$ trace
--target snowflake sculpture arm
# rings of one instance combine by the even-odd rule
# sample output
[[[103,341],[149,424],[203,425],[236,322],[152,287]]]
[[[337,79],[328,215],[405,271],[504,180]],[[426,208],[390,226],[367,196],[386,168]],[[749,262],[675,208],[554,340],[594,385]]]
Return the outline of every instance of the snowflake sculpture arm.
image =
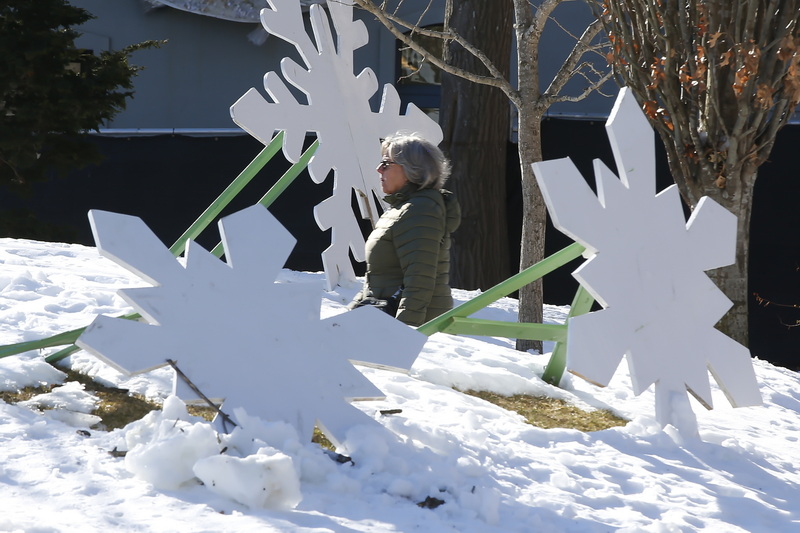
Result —
[[[688,404],[687,390],[710,410],[712,403],[709,370],[734,406],[760,405],[761,399],[748,350],[713,327],[732,304],[703,271],[730,264],[735,260],[736,217],[707,197],[699,202],[687,224],[684,219],[680,197],[674,185],[655,195],[655,149],[652,131],[631,94],[623,88],[606,126],[620,174],[619,179],[600,162],[595,162],[596,197],[570,160],[559,160],[534,164],[534,171],[555,226],[585,246],[590,257],[573,275],[605,309],[570,319],[567,345],[569,370],[594,383],[607,385],[624,355],[627,359],[634,391],[637,395],[655,383],[657,419],[664,425],[671,424],[683,432],[696,433],[696,422]]]
[[[380,140],[399,130],[417,131],[437,145],[443,137],[438,124],[413,105],[409,105],[405,115],[400,115],[400,100],[393,86],[385,85],[380,110],[376,113],[371,110],[369,100],[379,89],[375,73],[369,67],[354,76],[352,52],[368,43],[368,34],[362,21],[353,19],[353,4],[347,1],[333,2],[327,5],[339,39],[336,45],[325,9],[317,5],[311,6],[310,17],[314,40],[305,32],[300,5],[294,0],[270,0],[271,9],[261,11],[262,24],[268,32],[294,45],[306,66],[285,57],[280,64],[283,78],[306,96],[308,103],[299,103],[279,74],[269,71],[264,78],[265,89],[272,102],[268,101],[252,88],[231,107],[231,116],[238,125],[265,144],[269,143],[276,131],[284,130],[284,153],[289,160],[297,162],[308,132],[316,132],[320,145],[309,165],[311,178],[321,184],[333,168],[334,172],[333,195],[315,208],[315,219],[322,230],[332,229],[332,244],[322,255],[329,290],[338,284],[340,279],[354,279],[348,251],[359,261],[364,261],[364,242],[357,218],[352,214],[351,200],[352,190],[357,192],[362,218],[377,215],[376,199],[383,196],[375,169],[380,153]]]
[[[148,323],[98,316],[76,343],[123,372],[142,372],[167,364],[167,359],[177,361],[179,368],[207,397],[223,399],[226,412],[243,406],[249,413],[270,420],[282,420],[294,425],[303,438],[310,440],[315,423],[327,429],[331,442],[340,443],[348,426],[375,422],[348,401],[381,398],[383,394],[350,363],[356,360],[361,364],[401,371],[409,370],[427,337],[375,309],[364,308],[320,321],[320,290],[312,284],[274,282],[296,241],[263,206],[257,205],[223,219],[220,223],[227,264],[190,241],[184,269],[139,218],[99,211],[89,213],[99,251],[155,286],[123,290],[121,295],[141,313]],[[196,394],[175,377],[173,393],[186,399],[196,399]],[[393,341],[376,346],[376,334]]]

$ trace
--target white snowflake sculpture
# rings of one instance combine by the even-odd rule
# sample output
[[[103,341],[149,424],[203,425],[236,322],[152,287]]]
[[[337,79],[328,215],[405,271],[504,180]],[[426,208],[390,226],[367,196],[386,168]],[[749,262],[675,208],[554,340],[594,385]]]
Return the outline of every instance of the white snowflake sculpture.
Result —
[[[99,251],[154,286],[121,290],[121,294],[149,323],[98,316],[76,342],[122,372],[146,372],[174,360],[181,371],[208,398],[224,398],[223,409],[230,414],[235,406],[268,420],[282,420],[295,426],[303,439],[310,440],[315,422],[336,445],[349,427],[375,421],[347,402],[384,397],[351,363],[406,372],[414,362],[427,337],[373,308],[363,308],[320,321],[320,287],[305,283],[278,283],[274,281],[296,241],[263,206],[257,205],[220,220],[227,265],[192,241],[187,249],[185,269],[139,218],[101,211],[89,212],[93,232]],[[176,375],[173,392],[180,397],[195,400],[198,396]],[[392,340],[377,345],[376,336]]]
[[[697,435],[697,423],[688,401],[687,390],[707,408],[713,406],[708,371],[711,372],[733,406],[761,405],[761,398],[748,350],[713,327],[732,304],[703,271],[730,264],[735,260],[736,217],[707,197],[700,200],[687,224],[675,184],[655,196],[655,149],[653,132],[631,93],[623,88],[606,126],[620,175],[619,179],[599,161],[595,161],[597,197],[572,163],[565,159],[534,164],[534,171],[556,228],[584,245],[590,258],[572,274],[605,309],[569,320],[567,354],[569,370],[594,383],[607,386],[623,356],[627,357],[633,388],[637,395],[655,382],[656,418],[664,426],[671,424],[686,436]]]
[[[368,100],[378,91],[377,77],[369,67],[354,76],[353,51],[368,43],[368,34],[363,21],[353,19],[353,5],[347,0],[328,3],[328,9],[338,35],[338,46],[334,46],[334,40],[325,10],[320,5],[312,5],[309,12],[315,41],[306,33],[300,4],[295,0],[268,0],[273,9],[264,9],[261,13],[262,24],[268,32],[294,45],[307,68],[286,57],[281,61],[281,70],[286,81],[306,95],[309,104],[299,103],[277,72],[268,72],[264,78],[264,86],[272,102],[268,101],[253,87],[231,106],[231,116],[237,124],[264,144],[269,143],[276,131],[285,130],[283,151],[291,162],[299,160],[307,132],[315,132],[320,144],[309,166],[310,175],[316,183],[322,183],[333,168],[334,172],[333,195],[315,207],[315,217],[321,230],[332,228],[331,246],[321,254],[329,291],[342,280],[355,280],[349,254],[349,249],[357,261],[364,261],[364,241],[358,220],[352,209],[352,193],[356,190],[362,217],[377,219],[376,198],[383,198],[375,168],[380,158],[380,140],[397,131],[416,131],[435,144],[441,142],[442,134],[438,124],[415,106],[410,103],[404,116],[400,114],[400,98],[392,85],[385,85],[379,113],[372,111]]]

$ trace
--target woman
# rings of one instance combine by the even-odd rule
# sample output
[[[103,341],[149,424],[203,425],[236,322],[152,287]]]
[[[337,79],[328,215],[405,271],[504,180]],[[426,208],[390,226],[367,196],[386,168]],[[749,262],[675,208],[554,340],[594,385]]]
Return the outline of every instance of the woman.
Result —
[[[368,297],[386,300],[400,298],[395,317],[408,325],[418,326],[452,308],[453,304],[449,283],[451,233],[459,226],[461,216],[459,204],[452,193],[441,188],[449,175],[449,163],[440,150],[434,145],[416,134],[402,134],[398,133],[386,139],[382,144],[382,157],[377,169],[388,208],[381,216],[366,242],[365,252],[367,265],[364,286],[349,307],[356,308]]]

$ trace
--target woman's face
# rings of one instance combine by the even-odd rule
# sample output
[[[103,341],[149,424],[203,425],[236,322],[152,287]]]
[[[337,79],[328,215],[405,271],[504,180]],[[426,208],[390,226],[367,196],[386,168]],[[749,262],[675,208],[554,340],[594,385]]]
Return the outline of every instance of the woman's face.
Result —
[[[380,178],[382,189],[385,194],[391,194],[395,193],[408,183],[403,167],[397,163],[391,161],[387,155],[384,155],[376,170],[380,174]]]

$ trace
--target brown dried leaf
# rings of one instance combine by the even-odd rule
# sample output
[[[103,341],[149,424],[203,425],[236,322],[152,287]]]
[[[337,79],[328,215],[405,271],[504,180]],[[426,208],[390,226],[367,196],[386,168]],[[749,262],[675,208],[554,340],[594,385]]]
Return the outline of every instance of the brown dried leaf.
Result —
[[[705,59],[706,55],[704,47],[701,45],[697,45],[696,48],[696,59],[698,63],[703,62]]]
[[[778,48],[777,54],[778,60],[785,61],[789,59],[796,53],[797,47],[795,40],[792,36],[786,35],[781,41]]]
[[[768,109],[774,105],[773,98],[774,93],[774,89],[768,85],[764,83],[759,83],[756,89],[755,103],[763,109]]]
[[[757,72],[761,55],[761,49],[756,47],[751,43],[751,48],[747,52],[744,57],[744,67],[751,72],[750,74]]]
[[[651,83],[646,87],[649,89],[654,89],[667,77],[663,69],[664,59],[654,58],[653,62],[650,66],[650,75]]]
[[[683,64],[680,68],[678,75],[678,80],[679,78],[680,83],[685,85],[691,82],[692,77],[689,73],[689,68],[687,64]]]
[[[706,6],[704,4],[700,3],[697,7],[699,15],[697,27],[697,34],[701,37],[707,33],[709,28],[709,25]]]
[[[656,121],[658,108],[657,107],[657,102],[653,100],[649,100],[643,103],[643,111],[647,117]]]
[[[674,131],[674,125],[671,120],[669,116],[664,108],[658,108],[657,112],[665,126],[666,126],[669,131]]]
[[[751,73],[744,65],[736,71],[735,76],[735,80],[733,84],[733,90],[737,97],[741,96],[748,81],[749,81]]]
[[[708,42],[710,48],[714,48],[716,46],[717,42],[719,39],[723,34],[722,32],[718,32],[711,34]]]
[[[693,77],[695,80],[699,80],[703,78],[705,76],[707,69],[706,65],[703,63],[697,63],[695,73]]]

